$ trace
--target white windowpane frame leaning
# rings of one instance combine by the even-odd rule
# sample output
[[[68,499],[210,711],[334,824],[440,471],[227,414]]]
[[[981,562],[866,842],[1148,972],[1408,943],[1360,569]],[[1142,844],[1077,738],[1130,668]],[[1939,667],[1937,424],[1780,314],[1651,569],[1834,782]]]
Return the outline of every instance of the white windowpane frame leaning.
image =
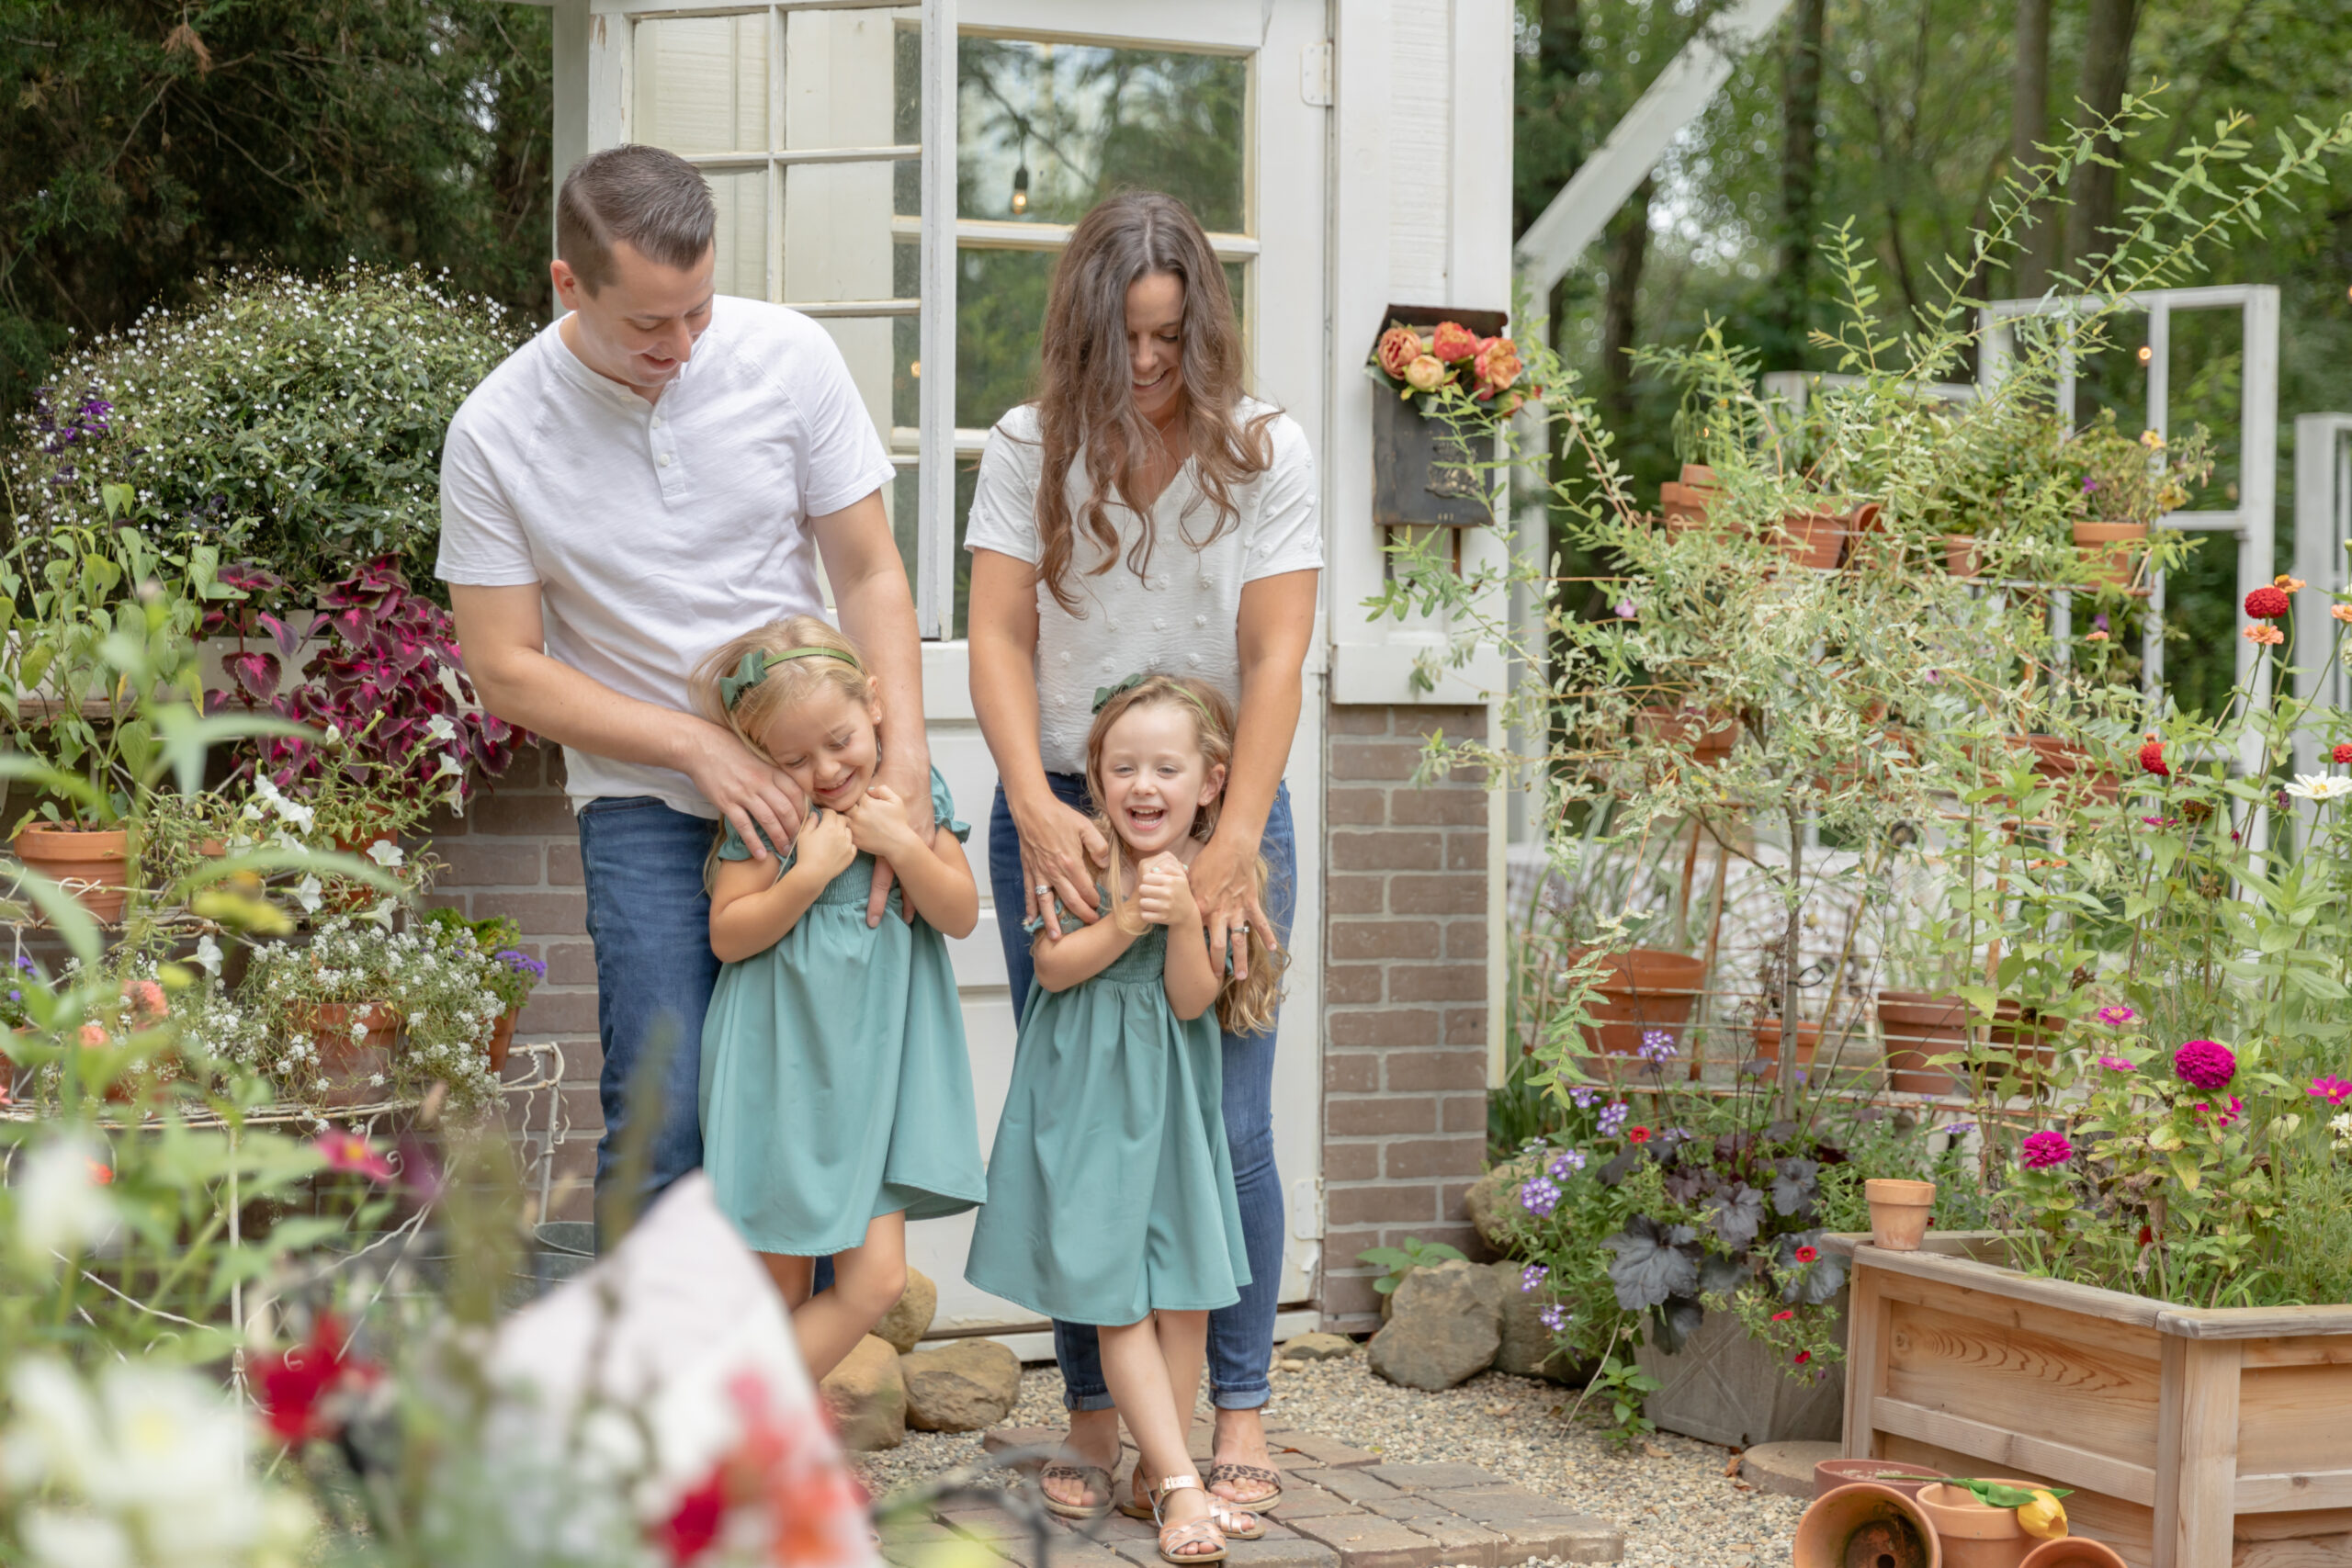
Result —
[[[913,584],[923,636],[947,635],[954,596],[954,429],[956,0],[787,0],[684,6],[591,0],[586,151],[634,141],[674,150],[705,172],[718,204],[717,287],[720,292],[786,304],[819,320],[838,342],[877,429],[888,432],[903,479],[884,493]],[[893,419],[897,380],[913,378],[918,423],[911,431]],[[903,266],[895,247],[913,227],[917,265]],[[899,351],[899,328],[913,321],[912,358]]]

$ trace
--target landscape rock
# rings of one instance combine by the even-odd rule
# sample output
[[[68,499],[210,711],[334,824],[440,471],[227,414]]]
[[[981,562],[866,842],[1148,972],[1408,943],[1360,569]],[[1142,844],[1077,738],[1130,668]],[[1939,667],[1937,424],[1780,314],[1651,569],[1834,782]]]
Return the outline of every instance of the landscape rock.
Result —
[[[820,1394],[833,1416],[843,1446],[855,1451],[896,1448],[905,1439],[908,1394],[900,1370],[900,1356],[888,1341],[869,1334],[819,1386]]]
[[[1360,1348],[1357,1342],[1346,1336],[1318,1332],[1310,1332],[1294,1337],[1281,1345],[1281,1354],[1287,1359],[1313,1361],[1342,1359],[1355,1354]]]
[[[972,1339],[904,1355],[899,1363],[905,1389],[906,1424],[916,1430],[957,1433],[985,1429],[1004,1419],[1015,1404],[1022,1370],[1020,1359],[1012,1349],[991,1340]]]
[[[1524,1264],[1507,1260],[1488,1266],[1502,1284],[1499,1345],[1492,1365],[1497,1371],[1578,1386],[1589,1380],[1589,1371],[1574,1363],[1566,1352],[1555,1349],[1554,1333],[1543,1324],[1539,1314],[1549,1299],[1540,1291],[1530,1292],[1521,1289]]]
[[[1498,1254],[1508,1255],[1510,1249],[1504,1224],[1516,1204],[1516,1193],[1532,1174],[1532,1166],[1524,1160],[1510,1160],[1492,1168],[1467,1189],[1463,1201],[1465,1215],[1485,1243]]]
[[[920,1271],[910,1266],[907,1271],[907,1285],[898,1303],[877,1323],[873,1334],[889,1342],[902,1355],[912,1351],[930,1329],[936,1313],[938,1295],[935,1284]]]
[[[1370,1370],[1393,1383],[1435,1393],[1457,1385],[1491,1365],[1500,1346],[1503,1284],[1494,1269],[1458,1259],[1411,1269],[1393,1294],[1393,1315],[1369,1344]]]

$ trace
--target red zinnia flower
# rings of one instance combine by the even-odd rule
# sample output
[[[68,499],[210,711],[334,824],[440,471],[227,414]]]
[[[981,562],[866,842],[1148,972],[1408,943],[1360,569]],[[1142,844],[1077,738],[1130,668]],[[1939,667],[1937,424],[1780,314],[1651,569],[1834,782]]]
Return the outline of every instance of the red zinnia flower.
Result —
[[[1651,1130],[1645,1126],[1636,1126],[1630,1129],[1627,1134],[1628,1141],[1635,1145],[1645,1144],[1652,1135]]]
[[[1811,1351],[1799,1351],[1793,1358],[1793,1364],[1802,1365],[1811,1360]]]
[[[726,1506],[724,1466],[722,1462],[703,1483],[684,1495],[670,1518],[655,1529],[655,1536],[673,1568],[693,1562],[718,1541]]]
[[[2244,604],[2245,614],[2258,619],[2273,619],[2285,615],[2290,608],[2291,601],[2287,592],[2276,586],[2266,585],[2256,589],[2246,595]]]
[[[320,1314],[310,1340],[280,1354],[261,1357],[254,1366],[268,1423],[282,1441],[292,1445],[314,1437],[332,1437],[341,1421],[320,1409],[331,1394],[347,1386],[365,1387],[379,1375],[373,1364],[348,1355],[349,1337],[339,1318],[331,1314]]]
[[[1771,1321],[1776,1322],[1789,1321],[1795,1315],[1792,1310],[1784,1310],[1771,1315]]]
[[[1799,1264],[1809,1264],[1817,1259],[1819,1255],[1816,1248],[1809,1245],[1798,1247],[1792,1256]]]
[[[2337,764],[2352,763],[2352,741],[2335,745],[2331,753],[2331,760]]]
[[[2164,748],[2160,741],[2151,740],[2143,745],[2138,753],[2139,762],[2144,772],[2160,776],[2168,776],[2169,769],[2164,758]]]

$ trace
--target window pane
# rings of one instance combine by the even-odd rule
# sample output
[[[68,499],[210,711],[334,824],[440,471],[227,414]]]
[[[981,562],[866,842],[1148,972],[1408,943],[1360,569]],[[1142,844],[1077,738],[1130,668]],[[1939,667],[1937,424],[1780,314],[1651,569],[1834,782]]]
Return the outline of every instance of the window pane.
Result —
[[[718,293],[763,299],[771,298],[766,276],[766,251],[768,222],[767,175],[763,168],[745,171],[707,173],[707,177],[714,195],[717,212],[715,288]]]
[[[899,123],[910,118],[898,102],[902,93],[914,96],[919,116],[920,10],[858,10],[788,12],[785,19],[785,127],[779,149],[795,151],[890,145],[899,141]],[[909,33],[913,37],[918,70],[910,74],[899,64]],[[917,25],[902,28],[901,18]]]
[[[731,17],[640,20],[635,29],[636,88],[631,139],[685,154],[768,151],[769,89],[766,15],[754,13]]]
[[[970,557],[965,547],[968,514],[977,489],[978,458],[958,460],[953,513],[955,533],[953,556],[955,574],[954,600],[949,635],[953,639],[968,637],[967,616],[971,581]]]
[[[917,248],[894,243],[891,209],[896,164],[888,162],[786,164],[781,170],[785,198],[782,299],[794,303],[918,297],[919,267],[899,265],[898,253]]]
[[[963,217],[1072,222],[1102,196],[1128,186],[1161,190],[1182,199],[1209,231],[1245,232],[1248,62],[1238,56],[971,37],[959,39],[959,212]]]

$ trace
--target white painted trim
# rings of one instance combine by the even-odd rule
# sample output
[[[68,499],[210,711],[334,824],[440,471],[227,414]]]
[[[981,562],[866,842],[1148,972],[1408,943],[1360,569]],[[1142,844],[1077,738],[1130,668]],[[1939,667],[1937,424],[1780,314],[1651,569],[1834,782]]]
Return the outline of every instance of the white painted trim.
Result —
[[[2346,539],[2352,537],[2352,413],[2316,412],[2297,415],[2293,424],[2294,522],[2293,574],[2306,582],[2296,605],[2296,624],[2309,637],[2320,635],[2327,625],[2333,593],[2347,586]],[[2339,660],[2323,691],[2318,662],[2306,651],[2299,658],[2298,697],[2345,706],[2352,683]],[[2304,726],[2296,733],[2296,770],[2307,773],[2320,770],[2316,736]]]
[[[1140,10],[1092,0],[966,0],[960,29],[967,34],[1010,35],[1044,41],[1090,43],[1129,49],[1165,46],[1193,51],[1248,52],[1261,49],[1267,37],[1276,6],[1269,0],[1182,0],[1182,4],[1158,3]]]
[[[923,0],[921,130],[923,151],[920,175],[923,217],[921,223],[919,361],[919,513],[915,592],[919,637],[938,638],[951,635],[955,584],[956,332],[958,272],[950,222],[957,198],[957,48],[958,0]]]

